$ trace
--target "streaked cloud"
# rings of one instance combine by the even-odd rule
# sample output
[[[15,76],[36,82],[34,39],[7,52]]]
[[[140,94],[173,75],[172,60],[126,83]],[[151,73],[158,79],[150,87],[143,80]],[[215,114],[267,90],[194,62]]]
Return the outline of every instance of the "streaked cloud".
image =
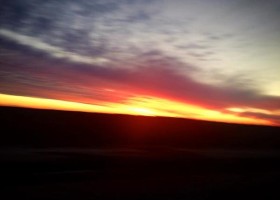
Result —
[[[32,37],[19,34],[18,33],[3,29],[0,29],[0,36],[6,37],[6,38],[14,41],[18,43],[19,44],[27,46],[32,48],[36,50],[42,51],[49,54],[51,56],[55,58],[59,58],[66,59],[73,62],[85,63],[90,64],[98,64],[102,65],[102,64],[107,62],[107,59],[101,57],[91,58],[93,57],[84,56],[69,52],[59,47],[54,46],[44,42],[39,39]]]
[[[48,1],[38,0],[17,0],[13,1],[5,1],[0,8],[1,15],[0,20],[0,76],[1,92],[5,93],[36,96],[88,102],[116,101],[121,102],[137,94],[175,99],[181,102],[202,106],[208,109],[214,109],[218,112],[226,112],[227,108],[235,107],[239,108],[248,107],[266,110],[277,110],[280,106],[280,84],[279,80],[280,46],[279,34],[280,29],[279,16],[280,3],[276,0],[260,1],[240,0],[236,1],[218,0],[209,1],[205,0],[154,0],[150,1],[132,0],[122,0],[118,1],[102,0],[91,1],[87,0],[76,1],[72,0],[60,1],[52,0]],[[252,116],[273,119],[266,112]],[[109,90],[119,91],[113,94]]]

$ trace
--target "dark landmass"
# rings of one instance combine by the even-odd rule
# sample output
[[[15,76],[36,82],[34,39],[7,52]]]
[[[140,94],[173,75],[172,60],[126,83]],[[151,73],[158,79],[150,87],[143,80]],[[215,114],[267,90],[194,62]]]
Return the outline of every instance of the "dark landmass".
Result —
[[[1,181],[0,194],[0,199],[131,199],[162,199],[166,200],[185,199],[249,199],[257,198],[270,199],[279,199],[280,157],[280,128],[276,127],[232,124],[163,117],[149,117],[112,114],[103,114],[63,111],[46,110],[6,107],[0,107],[1,132],[0,137],[0,177]]]
[[[0,146],[43,147],[80,147],[84,148],[97,147],[129,146],[136,147],[137,145],[150,147],[159,146],[190,148],[225,148],[230,149],[234,148],[267,149],[280,149],[280,127],[276,127],[249,125],[243,125],[203,121],[178,118],[137,116],[113,114],[104,114],[64,111],[44,110],[7,107],[0,107],[0,113],[1,129],[5,130],[0,137]]]

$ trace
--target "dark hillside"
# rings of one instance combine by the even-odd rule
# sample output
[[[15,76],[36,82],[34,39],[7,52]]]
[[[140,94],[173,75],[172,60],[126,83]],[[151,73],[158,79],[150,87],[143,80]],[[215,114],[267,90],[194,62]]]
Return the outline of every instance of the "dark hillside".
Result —
[[[0,139],[0,174],[2,186],[0,190],[0,197],[8,197],[3,199],[22,199],[35,200],[39,199],[54,200],[86,199],[91,200],[96,199],[125,200],[136,199],[140,200],[149,199],[176,200],[191,199],[195,200],[218,199],[279,199],[280,157],[280,132],[278,127],[243,125],[220,123],[175,118],[134,116],[46,110],[5,107],[0,107],[1,134]]]
[[[102,114],[64,111],[44,110],[20,108],[6,107],[0,107],[0,117],[1,127],[0,146],[7,146],[38,147],[108,147],[124,145],[141,146],[168,146],[190,148],[230,148],[280,149],[280,128],[276,127],[232,124],[185,119],[162,117],[151,117],[113,114]]]

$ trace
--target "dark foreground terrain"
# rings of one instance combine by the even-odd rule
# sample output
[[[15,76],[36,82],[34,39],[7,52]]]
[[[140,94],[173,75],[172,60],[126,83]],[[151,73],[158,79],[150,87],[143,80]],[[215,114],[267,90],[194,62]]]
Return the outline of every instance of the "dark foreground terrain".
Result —
[[[1,134],[0,139],[0,199],[106,199],[161,199],[165,200],[188,199],[279,199],[280,161],[280,129],[276,127],[256,126],[230,124],[171,118],[97,114],[75,112],[40,110],[4,107],[0,107]]]

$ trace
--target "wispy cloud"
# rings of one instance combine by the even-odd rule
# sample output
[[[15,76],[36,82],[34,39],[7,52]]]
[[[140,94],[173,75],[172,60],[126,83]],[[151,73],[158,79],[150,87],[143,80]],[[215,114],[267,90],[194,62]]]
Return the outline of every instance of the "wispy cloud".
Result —
[[[18,43],[19,44],[27,46],[36,50],[42,51],[49,54],[51,56],[55,58],[59,58],[66,59],[73,62],[85,63],[90,64],[98,64],[102,65],[102,64],[107,62],[108,60],[102,57],[98,57],[94,58],[95,57],[84,56],[70,52],[67,51],[62,48],[55,46],[49,44],[44,42],[39,39],[32,37],[16,33],[8,30],[2,29],[0,29],[0,36],[5,37]]]
[[[131,1],[123,0],[119,1],[105,0],[90,1],[86,0],[77,1],[73,0],[60,1],[52,0],[48,1],[38,0],[31,1],[23,0],[5,1],[0,8],[0,51],[0,81],[1,85],[0,92],[74,99],[109,101],[114,97],[114,101],[123,101],[133,91],[143,94],[160,96],[223,111],[230,107],[242,107],[247,106],[269,110],[280,108],[279,81],[279,37],[280,23],[275,19],[279,18],[279,2],[271,0],[267,1],[255,1],[253,6],[250,0],[230,2],[225,0],[201,1],[190,0],[186,1],[180,0],[165,1],[157,0],[147,1],[135,0]],[[125,94],[112,97],[112,93],[108,93],[103,88],[110,88],[125,92]],[[260,20],[265,23],[260,25]]]

